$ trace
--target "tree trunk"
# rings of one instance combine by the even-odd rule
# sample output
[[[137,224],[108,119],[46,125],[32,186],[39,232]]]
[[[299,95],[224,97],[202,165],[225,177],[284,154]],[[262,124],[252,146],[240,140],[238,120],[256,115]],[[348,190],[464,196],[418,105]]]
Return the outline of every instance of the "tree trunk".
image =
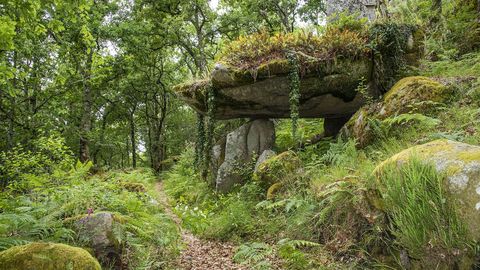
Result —
[[[130,117],[130,134],[132,158],[132,167],[135,168],[136,168],[136,148],[135,131],[135,127],[134,118],[135,108],[131,110]]]
[[[126,164],[124,165],[129,166],[130,164],[130,150],[129,146],[130,142],[129,143],[130,139],[129,137],[131,136],[127,136],[126,141]]]
[[[81,162],[85,162],[90,159],[89,148],[89,139],[88,137],[91,130],[91,118],[93,98],[90,83],[90,79],[91,73],[93,52],[90,52],[87,57],[86,63],[82,73],[83,79],[83,108],[81,121],[80,126],[80,135],[79,154]]]
[[[153,169],[153,164],[152,145],[152,134],[151,129],[152,131],[152,126],[150,118],[149,104],[148,93],[145,93],[145,118],[147,129],[147,152],[149,156],[150,161],[150,165]]]
[[[99,141],[97,146],[93,155],[93,161],[95,165],[97,165],[99,164],[98,159],[98,155],[105,140],[105,133],[107,121],[108,114],[111,112],[107,111],[109,112],[105,112],[102,117],[102,123],[101,128]]]

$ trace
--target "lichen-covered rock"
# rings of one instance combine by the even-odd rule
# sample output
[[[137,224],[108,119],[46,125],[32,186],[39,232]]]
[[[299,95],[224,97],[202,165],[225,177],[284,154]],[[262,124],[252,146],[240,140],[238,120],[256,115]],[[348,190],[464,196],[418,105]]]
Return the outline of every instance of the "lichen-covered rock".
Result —
[[[346,0],[342,1],[334,0],[327,0],[325,4],[326,8],[325,13],[329,16],[344,12],[348,12],[350,14],[359,13],[360,16],[368,18],[371,21],[375,20],[376,16],[376,7],[378,3],[378,0]]]
[[[231,190],[234,185],[243,183],[242,174],[242,170],[245,169],[245,165],[253,161],[253,159],[266,150],[273,148],[275,140],[275,128],[273,122],[265,119],[257,119],[241,126],[241,127],[227,135],[225,148],[224,161],[220,166],[217,173],[216,182],[216,189],[220,192],[227,192]]]
[[[211,160],[210,169],[213,175],[213,181],[217,180],[216,179],[217,177],[217,173],[219,168],[223,163],[225,159],[225,157],[226,137],[222,137],[212,148],[211,155]],[[213,186],[215,186],[215,182],[213,184]]]
[[[341,130],[340,133],[343,137],[355,138],[361,148],[370,143],[374,138],[372,127],[370,125],[370,120],[383,120],[389,117],[396,115],[415,111],[420,113],[429,111],[436,106],[437,103],[446,103],[451,100],[454,93],[453,89],[426,77],[416,76],[418,77],[408,77],[401,80],[394,85],[384,96],[383,101],[366,106],[357,111],[350,119]]]
[[[412,147],[401,152],[395,155],[378,165],[374,172],[378,175],[381,174],[383,168],[388,164],[396,163],[398,167],[413,157],[433,163],[436,167],[437,171],[446,175],[446,185],[460,216],[467,226],[471,234],[476,240],[480,240],[480,147],[463,143],[447,140],[437,140],[425,144]],[[382,177],[379,177],[380,182]]]
[[[24,270],[28,269],[37,270],[63,270],[67,269],[84,270],[100,270],[101,268],[99,263],[84,249],[63,244],[36,242],[25,245],[15,246],[0,253],[0,269],[5,270]]]
[[[298,171],[302,166],[301,160],[298,157],[293,151],[287,151],[275,156],[270,158],[260,164],[257,170],[254,174],[253,179],[260,182],[264,186],[267,188],[271,186],[276,183],[282,183],[287,182],[295,178]]]
[[[94,251],[96,257],[105,265],[117,265],[121,266],[121,257],[122,249],[120,244],[114,235],[114,229],[116,221],[114,214],[107,212],[100,212],[98,213],[84,216],[79,218],[75,222],[74,226],[80,239],[88,243]]]

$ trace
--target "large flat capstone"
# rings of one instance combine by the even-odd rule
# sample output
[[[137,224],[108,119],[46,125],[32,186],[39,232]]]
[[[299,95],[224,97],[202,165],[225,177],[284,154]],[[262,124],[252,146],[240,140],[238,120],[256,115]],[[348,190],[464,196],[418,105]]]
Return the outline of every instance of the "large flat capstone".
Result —
[[[211,86],[215,89],[215,119],[252,118],[290,118],[290,81],[288,77],[290,70],[287,60],[267,63],[254,72],[244,71],[218,64],[211,75],[211,79],[177,86],[176,91],[181,99],[197,111],[203,114],[207,114],[207,92]],[[371,73],[371,66],[367,58],[354,61],[350,60],[325,61],[312,64],[301,74],[300,85],[300,100],[299,113],[301,118],[339,118],[352,115],[364,104],[364,98],[357,90],[362,79],[368,80]]]

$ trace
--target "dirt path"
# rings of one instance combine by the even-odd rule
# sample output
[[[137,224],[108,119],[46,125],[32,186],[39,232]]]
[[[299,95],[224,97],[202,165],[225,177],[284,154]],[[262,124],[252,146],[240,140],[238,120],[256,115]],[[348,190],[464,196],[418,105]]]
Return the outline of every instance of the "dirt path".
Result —
[[[186,246],[182,251],[177,262],[178,269],[191,270],[245,270],[249,268],[236,264],[232,260],[232,258],[235,253],[235,246],[229,243],[225,243],[217,241],[210,241],[198,238],[188,231],[182,228],[182,222],[178,216],[173,212],[171,207],[168,202],[167,197],[164,191],[163,183],[159,181],[156,186],[159,202],[165,209],[165,213],[172,218],[179,228],[180,230],[182,240]]]

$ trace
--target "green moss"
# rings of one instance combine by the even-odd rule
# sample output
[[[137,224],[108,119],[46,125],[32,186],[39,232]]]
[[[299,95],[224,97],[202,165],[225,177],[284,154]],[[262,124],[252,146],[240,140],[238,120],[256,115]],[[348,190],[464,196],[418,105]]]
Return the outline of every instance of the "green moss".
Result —
[[[86,250],[76,247],[69,246],[64,244],[48,243],[37,242],[29,244],[13,247],[0,253],[0,264],[3,270],[33,269],[50,270],[63,270],[67,269],[78,270],[100,270],[101,268],[99,264]]]
[[[384,98],[385,108],[386,113],[388,116],[397,113],[404,113],[412,109],[407,106],[416,103],[426,101],[444,103],[452,99],[453,95],[453,89],[445,86],[426,77],[417,76],[415,77],[408,77],[401,80],[394,85],[390,91],[388,91]]]
[[[374,103],[359,110],[346,124],[341,134],[345,137],[350,138],[355,138],[361,148],[372,142],[374,138],[369,119],[376,120],[383,120],[396,115],[414,112],[425,113],[431,113],[437,107],[438,103],[447,103],[452,100],[454,96],[454,89],[426,77],[417,76],[415,77],[407,77],[397,82],[386,94],[382,102]]]
[[[257,170],[254,174],[253,179],[262,183],[265,187],[269,187],[276,183],[284,182],[290,178],[301,166],[301,162],[297,155],[292,151],[286,151],[265,161],[261,164],[259,166]]]
[[[281,74],[286,74],[289,72],[290,66],[288,60],[284,59],[275,59],[265,63],[261,64],[256,70],[257,76],[259,78],[269,77],[274,75]]]
[[[267,199],[271,200],[272,199],[275,197],[278,192],[283,186],[283,184],[281,183],[275,183],[268,188],[267,193]]]
[[[144,193],[146,192],[146,186],[141,183],[122,183],[121,186],[126,190],[131,192]]]
[[[438,156],[439,153],[447,153],[448,157],[452,160],[457,160],[463,164],[467,164],[473,162],[480,162],[480,151],[473,149],[469,151],[454,151],[455,143],[446,139],[439,139],[441,140],[436,140],[429,143],[412,147],[401,152],[395,155],[379,164],[375,170],[375,172],[379,172],[386,166],[394,162],[397,163],[402,163],[407,161],[414,155],[420,158],[429,158]],[[451,175],[457,172],[461,169],[460,165],[452,164],[446,168],[447,175]]]

